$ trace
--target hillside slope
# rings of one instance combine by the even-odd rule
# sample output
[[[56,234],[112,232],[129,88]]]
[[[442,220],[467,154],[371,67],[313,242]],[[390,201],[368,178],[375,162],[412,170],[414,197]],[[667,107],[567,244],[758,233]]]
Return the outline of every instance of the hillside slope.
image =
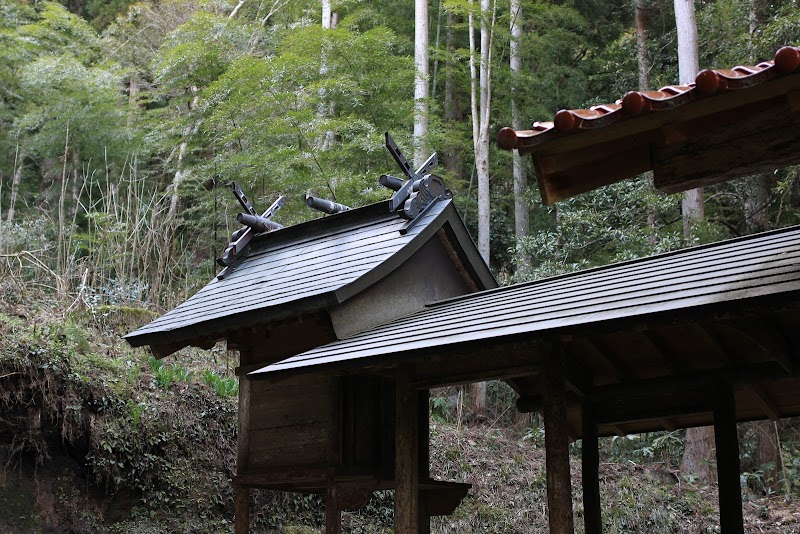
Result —
[[[118,335],[148,318],[140,311],[116,307],[79,311],[64,317],[45,310],[7,308],[0,313],[0,460],[0,532],[19,534],[39,532],[111,533],[232,532],[232,493],[230,488],[235,444],[236,383],[231,374],[236,358],[222,349],[183,352],[166,362],[155,361],[145,351],[129,349]],[[434,533],[523,533],[546,531],[545,473],[541,431],[435,422],[432,426],[432,473],[439,478],[472,483],[474,489],[452,517],[434,519]],[[603,463],[600,468],[606,532],[714,532],[717,528],[716,488],[695,485],[655,461],[633,460],[633,455],[616,454],[621,463]],[[292,496],[259,492],[255,497],[254,532],[320,532],[323,505],[317,496]],[[748,532],[800,533],[800,500],[746,492],[745,511]],[[364,510],[344,513],[344,532],[361,533],[391,532],[392,493],[380,491]],[[573,479],[577,531],[582,531],[578,443],[574,447]]]

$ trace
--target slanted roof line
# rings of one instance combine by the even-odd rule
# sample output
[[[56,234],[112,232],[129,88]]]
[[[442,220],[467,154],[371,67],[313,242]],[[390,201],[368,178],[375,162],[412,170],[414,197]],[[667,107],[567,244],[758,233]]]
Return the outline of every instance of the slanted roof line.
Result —
[[[189,299],[161,317],[125,337],[134,347],[148,344],[172,347],[191,343],[192,339],[223,337],[226,331],[244,328],[295,315],[340,304],[385,277],[410,257],[442,227],[448,227],[458,236],[465,232],[451,199],[433,203],[404,236],[400,231],[408,221],[387,210],[389,205],[385,201],[255,237],[245,262],[223,282],[213,280]],[[477,255],[472,241],[459,239],[465,268],[474,275],[477,286],[482,289],[498,285],[485,264]]]
[[[555,282],[566,279],[571,280],[579,272],[585,275],[610,272],[609,276],[614,276],[613,272],[622,269],[629,273],[635,271],[627,271],[628,266],[643,265],[639,267],[640,270],[648,268],[646,264],[658,259],[666,259],[676,256],[681,256],[689,252],[702,253],[710,248],[714,254],[725,251],[732,248],[736,250],[736,254],[741,257],[745,256],[753,250],[770,250],[785,246],[785,242],[781,235],[790,232],[797,232],[799,227],[788,227],[767,231],[757,234],[729,239],[722,242],[705,244],[666,252],[652,256],[648,256],[595,267],[579,271],[561,274],[542,279],[489,289],[480,293],[500,292],[507,291],[511,288]],[[465,300],[470,300],[476,297],[476,294],[468,294],[430,303],[427,307],[435,307]],[[765,239],[757,244],[751,243],[755,236],[760,236]],[[745,242],[745,247],[740,246],[741,242]]]
[[[691,298],[700,299],[710,296],[726,294],[730,296],[741,292],[775,284],[800,281],[800,275],[795,267],[785,265],[773,269],[745,270],[715,279],[712,283],[702,279],[695,282],[683,284],[664,283],[647,289],[635,288],[615,293],[606,290],[601,297],[591,298],[579,293],[569,298],[551,298],[543,301],[527,295],[517,297],[511,302],[482,301],[476,300],[471,309],[446,309],[444,313],[427,313],[424,320],[426,328],[420,332],[416,327],[422,318],[411,315],[380,328],[380,335],[357,336],[327,346],[332,353],[339,346],[346,346],[351,352],[372,345],[397,342],[403,339],[411,329],[415,332],[415,342],[427,341],[434,343],[444,333],[451,335],[463,327],[469,328],[472,336],[480,337],[482,332],[491,332],[497,330],[498,326],[488,321],[484,324],[473,324],[475,319],[471,314],[478,307],[488,317],[502,317],[503,328],[525,327],[530,331],[538,330],[536,323],[556,323],[591,314],[607,314],[614,309],[624,317],[624,310],[648,305],[652,302],[660,303],[668,310],[670,302]],[[326,351],[325,347],[311,351],[306,357],[298,356],[298,360],[322,356]],[[795,257],[792,265],[798,265]]]
[[[388,364],[399,361],[414,351],[427,351],[460,343],[503,338],[519,334],[543,333],[570,327],[727,302],[744,298],[778,295],[787,298],[800,292],[800,226],[616,265],[607,269],[596,269],[530,283],[477,293],[466,299],[451,299],[394,322],[298,355],[251,373],[254,377],[280,372],[313,372],[324,366],[363,366],[365,358],[378,359],[366,364]],[[408,339],[407,331],[414,331],[413,339]]]

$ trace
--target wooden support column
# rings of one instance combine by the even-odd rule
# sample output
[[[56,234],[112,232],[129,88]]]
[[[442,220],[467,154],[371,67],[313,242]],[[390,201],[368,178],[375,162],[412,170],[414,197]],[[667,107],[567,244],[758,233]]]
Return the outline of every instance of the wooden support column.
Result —
[[[722,534],[744,534],[741,490],[740,481],[740,464],[739,447],[736,420],[735,398],[732,383],[720,384],[714,410],[714,424],[718,480],[719,503],[720,511],[720,525]]]
[[[430,394],[428,389],[418,391],[418,442],[419,480],[428,480],[430,477],[430,457],[429,442],[430,438],[429,415],[429,400]],[[427,494],[424,492],[419,492],[418,499],[418,534],[430,534],[430,517],[427,504]]]
[[[545,432],[547,491],[549,526],[550,534],[574,534],[570,471],[568,446],[569,444],[565,397],[566,377],[564,355],[560,347],[555,347],[546,358],[543,376],[543,388],[544,392],[543,409]]]
[[[400,366],[397,371],[396,384],[396,424],[395,447],[395,534],[416,534],[419,524],[419,394],[410,384],[413,372],[413,366]]]
[[[249,433],[250,413],[250,399],[251,381],[245,373],[239,377],[239,403],[237,437],[237,451],[236,472],[238,477],[245,474],[248,467],[250,439]],[[234,488],[234,520],[235,534],[250,534],[250,520],[249,488],[245,486],[236,484]]]
[[[602,534],[602,517],[599,478],[599,447],[598,430],[590,400],[586,396],[582,408],[582,475],[585,534]]]
[[[341,534],[341,511],[339,506],[338,487],[334,480],[329,480],[327,484],[325,503],[325,534]]]

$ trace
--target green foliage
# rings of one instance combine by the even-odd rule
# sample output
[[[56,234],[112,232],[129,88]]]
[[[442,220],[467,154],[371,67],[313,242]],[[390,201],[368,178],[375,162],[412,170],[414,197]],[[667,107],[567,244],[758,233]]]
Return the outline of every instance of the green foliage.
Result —
[[[206,87],[224,73],[235,58],[245,52],[262,52],[258,37],[258,30],[236,21],[199,10],[188,21],[167,35],[161,49],[154,62],[153,73],[162,90],[176,90],[186,91],[192,87]]]
[[[439,422],[447,422],[452,420],[452,415],[447,397],[435,396],[430,396],[429,403],[430,415],[433,420]]]
[[[568,200],[549,210],[551,216],[548,228],[530,236],[519,244],[518,254],[525,254],[533,259],[534,270],[526,277],[539,278],[668,251],[684,245],[677,201],[672,197],[653,192],[646,178],[621,182]],[[518,273],[517,278],[525,274]]]
[[[208,385],[221,397],[233,397],[238,395],[239,386],[237,377],[221,377],[213,370],[205,370],[201,372],[201,377],[204,383]]]

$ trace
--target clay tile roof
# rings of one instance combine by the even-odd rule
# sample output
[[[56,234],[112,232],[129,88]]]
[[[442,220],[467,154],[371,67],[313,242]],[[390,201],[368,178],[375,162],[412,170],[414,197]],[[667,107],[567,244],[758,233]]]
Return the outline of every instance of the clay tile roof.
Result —
[[[798,162],[800,153],[794,159],[781,154],[770,163],[769,147],[758,147],[750,158],[764,163],[753,166],[737,160],[731,165],[725,165],[725,154],[743,150],[731,139],[714,138],[714,129],[736,130],[730,126],[739,121],[770,125],[770,114],[791,129],[796,125],[800,108],[800,47],[784,47],[776,53],[774,59],[754,66],[738,66],[731,69],[707,69],[700,72],[693,83],[663,87],[657,91],[631,91],[615,103],[584,109],[558,111],[553,122],[535,122],[530,130],[501,129],[496,139],[500,148],[533,155],[544,203],[548,204],[652,169],[658,176],[660,164],[679,162],[678,168],[668,168],[668,179],[662,184],[656,177],[656,186],[669,193],[756,172],[754,167],[773,168]],[[700,166],[702,171],[683,178],[674,174],[692,166],[685,154],[697,148],[691,141],[701,141],[705,135],[711,136],[707,141],[719,142],[720,160],[712,153],[702,155],[709,164]],[[587,150],[595,154],[576,154]],[[761,132],[751,132],[755,138]],[[634,155],[633,150],[645,153]],[[645,154],[654,150],[652,157]]]

